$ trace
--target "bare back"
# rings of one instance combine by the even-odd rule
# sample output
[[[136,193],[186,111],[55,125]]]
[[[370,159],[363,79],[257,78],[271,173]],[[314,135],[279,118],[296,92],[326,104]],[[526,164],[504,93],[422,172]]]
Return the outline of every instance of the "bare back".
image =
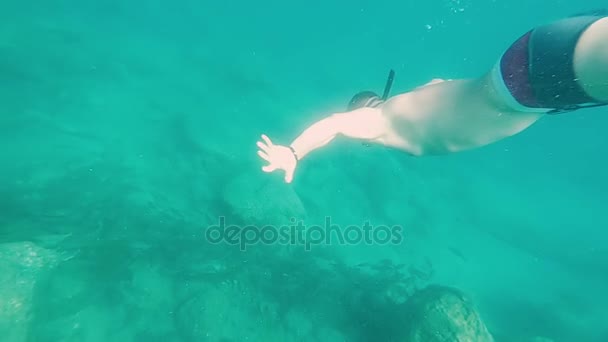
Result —
[[[382,106],[382,111],[392,129],[391,136],[384,144],[406,149],[413,155],[442,154],[470,149],[489,144],[522,131],[538,120],[542,115],[535,113],[514,112],[501,102],[488,81],[488,76],[478,80],[468,80],[446,81],[425,86],[410,92],[393,97]]]

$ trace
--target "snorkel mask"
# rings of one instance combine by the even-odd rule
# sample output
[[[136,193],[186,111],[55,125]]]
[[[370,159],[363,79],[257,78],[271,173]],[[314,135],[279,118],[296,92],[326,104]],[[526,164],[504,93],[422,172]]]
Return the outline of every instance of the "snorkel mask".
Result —
[[[372,91],[363,91],[355,94],[348,104],[347,109],[349,111],[365,107],[375,108],[385,102],[389,95],[393,83],[395,72],[391,68],[387,79],[382,97],[381,97]]]

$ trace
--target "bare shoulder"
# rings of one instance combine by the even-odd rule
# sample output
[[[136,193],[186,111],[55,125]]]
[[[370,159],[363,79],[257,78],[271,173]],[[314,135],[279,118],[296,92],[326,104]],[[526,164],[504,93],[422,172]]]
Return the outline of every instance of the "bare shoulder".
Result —
[[[426,83],[416,88],[417,89],[418,89],[429,86],[435,85],[440,83],[452,81],[452,79],[437,78],[433,78],[433,79]]]
[[[449,81],[449,79],[437,78],[435,78],[433,79],[424,85],[431,85],[447,81]]]

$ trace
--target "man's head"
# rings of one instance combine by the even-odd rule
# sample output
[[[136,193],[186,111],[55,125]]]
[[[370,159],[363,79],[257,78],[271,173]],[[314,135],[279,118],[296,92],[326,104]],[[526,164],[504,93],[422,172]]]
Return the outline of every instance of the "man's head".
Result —
[[[347,110],[350,111],[361,108],[366,107],[370,107],[375,108],[381,105],[384,101],[380,97],[380,96],[375,93],[371,91],[362,91],[353,96],[348,105]]]
[[[366,107],[376,108],[386,101],[388,99],[394,78],[395,72],[391,68],[387,79],[382,97],[375,93],[371,91],[364,91],[360,92],[353,96],[348,105],[346,110],[350,111],[361,108]]]

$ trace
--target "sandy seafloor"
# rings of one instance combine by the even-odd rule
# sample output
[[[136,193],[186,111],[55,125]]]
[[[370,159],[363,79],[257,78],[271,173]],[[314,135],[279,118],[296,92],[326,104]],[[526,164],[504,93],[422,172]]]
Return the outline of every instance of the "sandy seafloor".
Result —
[[[455,287],[470,295],[496,341],[525,341],[539,336],[556,341],[608,341],[608,214],[606,109],[595,109],[544,119],[519,135],[477,150],[441,157],[415,158],[390,150],[341,139],[301,161],[293,184],[283,184],[281,174],[263,174],[254,143],[263,132],[279,143],[288,143],[310,123],[343,108],[352,94],[368,87],[380,92],[389,67],[397,71],[394,92],[406,91],[436,77],[475,78],[490,68],[508,45],[532,26],[603,5],[599,2],[474,0],[285,2],[281,1],[26,1],[4,0],[0,6],[0,333],[3,341],[377,341],[400,340],[405,320],[398,305],[417,289],[433,284]],[[203,233],[221,217],[235,224],[282,224],[294,216],[308,225],[320,224],[329,216],[336,225],[401,225],[405,240],[399,245],[333,244],[326,246],[255,245],[243,251],[227,244],[210,244]]]

